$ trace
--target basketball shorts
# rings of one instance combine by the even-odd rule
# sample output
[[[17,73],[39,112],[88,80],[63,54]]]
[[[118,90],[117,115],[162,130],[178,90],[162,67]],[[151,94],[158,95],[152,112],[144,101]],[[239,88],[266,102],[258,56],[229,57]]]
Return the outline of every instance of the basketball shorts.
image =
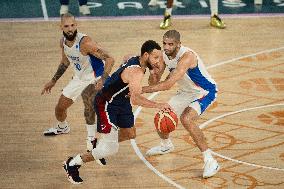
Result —
[[[216,98],[217,94],[217,92],[210,92],[206,95],[204,96],[199,93],[192,93],[184,91],[178,91],[176,95],[171,98],[168,103],[174,110],[177,115],[180,116],[185,109],[185,108],[190,107],[192,108],[200,115],[213,103]]]
[[[88,80],[81,80],[77,77],[75,75],[72,79],[63,90],[62,93],[65,97],[72,99],[74,101],[80,96],[83,90],[90,84],[95,84],[96,82],[99,78],[92,77],[92,79]]]
[[[114,105],[110,103],[107,102],[99,93],[95,98],[94,106],[97,114],[97,128],[98,132],[103,133],[110,133],[111,129],[113,128],[117,130],[120,128],[130,128],[134,126],[134,116],[132,110],[131,104],[130,103],[126,103],[118,105]]]

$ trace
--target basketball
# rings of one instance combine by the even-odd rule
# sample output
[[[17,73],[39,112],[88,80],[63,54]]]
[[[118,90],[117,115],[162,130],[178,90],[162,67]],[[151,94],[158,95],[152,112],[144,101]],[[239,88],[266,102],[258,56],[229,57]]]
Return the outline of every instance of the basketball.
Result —
[[[160,111],[155,115],[154,120],[154,122],[156,129],[162,133],[167,134],[175,130],[178,124],[178,118],[176,114],[172,111],[166,112]]]

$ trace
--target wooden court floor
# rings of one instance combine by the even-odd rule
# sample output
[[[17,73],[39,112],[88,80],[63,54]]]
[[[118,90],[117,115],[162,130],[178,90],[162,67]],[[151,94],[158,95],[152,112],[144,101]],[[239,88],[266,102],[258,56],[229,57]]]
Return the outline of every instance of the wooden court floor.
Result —
[[[176,150],[170,154],[142,159],[149,148],[159,143],[158,137],[154,131],[153,120],[155,110],[142,109],[137,118],[137,136],[136,141],[121,143],[119,153],[115,156],[107,158],[108,164],[105,168],[90,162],[79,170],[85,183],[77,187],[68,182],[62,168],[62,162],[69,156],[84,152],[86,135],[83,116],[82,101],[80,100],[71,107],[68,113],[68,120],[71,126],[71,134],[54,137],[44,137],[41,133],[55,123],[54,108],[61,91],[73,74],[70,68],[54,88],[51,95],[40,96],[43,85],[53,76],[60,59],[59,40],[62,35],[57,22],[0,22],[0,88],[1,105],[0,110],[0,188],[33,188],[37,189],[98,188],[103,189],[118,188],[122,189],[127,188],[207,188],[284,188],[284,17],[262,18],[225,18],[228,28],[222,31],[208,27],[208,19],[175,19],[173,27],[181,32],[183,44],[192,48],[202,57],[209,71],[218,84],[219,90],[217,101],[202,116],[199,122],[204,131],[207,140],[222,168],[216,176],[206,180],[201,178],[203,165],[201,154],[186,131],[179,125],[177,129],[171,136]],[[116,60],[116,67],[120,64],[123,55],[137,53],[145,40],[151,39],[161,42],[164,31],[158,29],[159,20],[127,21],[93,20],[95,21],[79,21],[79,31],[88,34],[110,51]],[[167,101],[175,92],[176,86],[171,91],[159,93],[153,100]],[[136,144],[140,153],[138,157],[133,148]],[[152,170],[148,168],[145,162],[152,165]]]

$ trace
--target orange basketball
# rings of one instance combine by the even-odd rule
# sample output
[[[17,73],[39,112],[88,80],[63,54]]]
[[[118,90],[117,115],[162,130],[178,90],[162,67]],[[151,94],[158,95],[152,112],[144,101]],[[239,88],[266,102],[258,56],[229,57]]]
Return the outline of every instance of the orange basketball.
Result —
[[[156,129],[162,133],[167,134],[175,130],[178,124],[178,118],[176,114],[172,111],[168,112],[159,111],[155,116],[154,118],[154,122]]]

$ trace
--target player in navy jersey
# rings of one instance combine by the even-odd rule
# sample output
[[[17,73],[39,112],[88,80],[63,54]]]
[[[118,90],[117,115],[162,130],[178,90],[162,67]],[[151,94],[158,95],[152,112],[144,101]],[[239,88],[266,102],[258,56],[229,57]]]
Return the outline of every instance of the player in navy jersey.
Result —
[[[45,84],[41,94],[50,93],[52,88],[54,87],[57,81],[65,72],[70,65],[73,68],[74,74],[71,81],[68,84],[62,91],[62,93],[55,108],[55,116],[58,122],[55,127],[50,128],[43,132],[45,136],[65,134],[69,133],[70,127],[66,120],[67,116],[67,110],[81,94],[84,105],[84,113],[87,131],[87,150],[92,150],[95,139],[96,128],[95,119],[95,111],[93,107],[93,102],[96,92],[101,89],[105,80],[111,71],[114,63],[114,59],[94,41],[88,36],[77,31],[77,24],[75,18],[72,14],[67,13],[61,16],[61,28],[63,32],[63,37],[60,42],[60,44],[62,55],[61,61],[55,74],[51,80]]]
[[[189,133],[200,150],[203,154],[205,163],[204,168],[203,177],[206,178],[210,177],[217,173],[220,168],[216,160],[212,156],[207,144],[203,133],[196,122],[199,117],[214,101],[217,95],[217,87],[215,82],[207,71],[200,57],[191,49],[182,45],[180,41],[180,33],[175,30],[168,30],[163,37],[163,56],[164,68],[162,70],[167,66],[170,72],[169,76],[163,81],[161,81],[153,85],[143,87],[143,92],[151,92],[169,90],[175,83],[179,83],[179,90],[177,94],[170,99],[169,104],[180,118],[181,123]],[[161,133],[157,130],[158,134],[161,139],[161,144],[148,150],[146,154],[149,156],[166,154],[174,150],[174,146],[171,141],[168,134]]]
[[[132,57],[118,68],[105,83],[104,87],[102,89],[96,96],[94,104],[97,114],[97,122],[98,130],[101,134],[101,136],[96,147],[90,152],[82,155],[78,154],[77,156],[68,158],[68,160],[64,162],[64,167],[69,181],[74,184],[80,184],[83,180],[80,178],[78,168],[84,163],[107,157],[115,154],[118,152],[119,144],[123,139],[119,140],[119,130],[125,130],[129,131],[124,140],[131,138],[135,138],[134,117],[131,104],[149,108],[158,108],[156,109],[167,111],[171,107],[166,103],[160,103],[149,100],[141,95],[142,91],[142,86],[141,84],[146,68],[150,68],[150,75],[156,75],[161,67],[161,48],[154,40],[148,40],[141,46],[141,56]],[[158,77],[154,76],[149,79],[152,81]]]

